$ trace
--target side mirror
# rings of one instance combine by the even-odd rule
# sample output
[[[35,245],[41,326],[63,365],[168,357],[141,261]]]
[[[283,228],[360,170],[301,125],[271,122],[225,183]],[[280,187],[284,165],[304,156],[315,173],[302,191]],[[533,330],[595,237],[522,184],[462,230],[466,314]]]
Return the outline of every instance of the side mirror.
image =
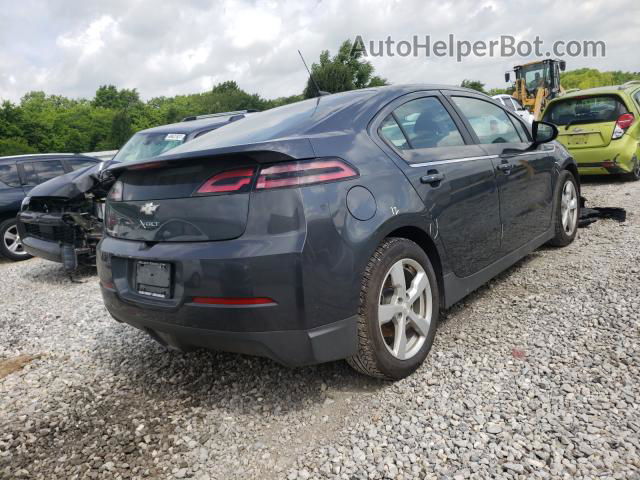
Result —
[[[534,121],[532,125],[532,130],[533,142],[531,147],[534,148],[541,144],[550,142],[556,139],[558,135],[558,128],[553,124],[545,122],[538,121]]]
[[[505,82],[510,82],[510,74],[511,73],[507,72],[505,74]]]

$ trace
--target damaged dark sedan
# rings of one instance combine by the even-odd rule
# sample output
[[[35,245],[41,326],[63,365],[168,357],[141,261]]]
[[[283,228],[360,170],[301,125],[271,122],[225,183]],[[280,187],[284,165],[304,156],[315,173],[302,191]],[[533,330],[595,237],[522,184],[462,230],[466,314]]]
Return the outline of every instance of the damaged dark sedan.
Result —
[[[133,162],[156,156],[227,124],[243,118],[250,112],[245,110],[189,117],[178,123],[160,126],[138,132],[119,150],[112,160],[75,171],[46,182],[34,188],[23,202],[18,218],[18,229],[24,250],[32,255],[63,264],[66,270],[73,271],[79,264],[95,265],[95,249],[103,234],[103,218],[105,197],[113,181],[104,168],[112,164]]]
[[[103,299],[113,317],[145,331],[162,344],[181,349],[201,347],[266,356],[292,366],[346,359],[361,373],[392,379],[407,376],[423,362],[431,347],[441,312],[543,244],[568,245],[576,236],[579,213],[579,183],[576,164],[567,151],[554,140],[558,132],[554,125],[535,121],[531,129],[519,117],[476,91],[452,87],[415,85],[384,87],[327,95],[266,111],[150,160],[109,168],[117,179],[107,197],[104,238],[98,246],[97,264]]]

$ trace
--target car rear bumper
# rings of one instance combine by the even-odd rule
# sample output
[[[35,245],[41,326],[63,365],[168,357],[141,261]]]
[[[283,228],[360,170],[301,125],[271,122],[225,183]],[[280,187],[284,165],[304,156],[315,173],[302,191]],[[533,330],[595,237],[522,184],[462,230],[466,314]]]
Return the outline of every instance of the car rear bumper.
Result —
[[[616,140],[612,140],[608,146],[604,147],[580,148],[569,148],[569,151],[576,160],[580,175],[587,175],[625,174],[633,171],[633,164],[638,147],[638,142],[626,134],[623,138]]]
[[[211,319],[212,328],[198,328],[180,325],[174,315],[143,310],[122,300],[115,291],[102,287],[102,293],[105,304],[114,318],[144,331],[157,341],[165,346],[181,350],[189,350],[197,347],[266,357],[288,366],[301,366],[322,363],[342,359],[355,354],[357,343],[357,316],[352,317],[311,329],[272,331],[238,331],[214,330],[215,318],[224,315],[234,316],[231,312],[211,311],[217,307],[188,305],[180,307],[184,310],[193,310],[196,314]],[[213,313],[213,318],[208,317]]]
[[[182,350],[198,347],[264,356],[290,366],[308,365],[346,358],[354,354],[357,347],[357,295],[334,287],[339,281],[330,282],[322,267],[305,263],[304,257],[309,235],[303,230],[294,230],[281,235],[277,239],[248,237],[222,242],[160,242],[153,245],[105,236],[98,247],[97,264],[105,306],[115,319],[146,331],[159,342]],[[140,293],[136,279],[139,261],[170,264],[171,290],[168,298],[158,298]],[[232,299],[267,298],[274,301],[259,305],[202,304],[194,300],[199,297]],[[355,302],[342,300],[341,295],[354,296]]]

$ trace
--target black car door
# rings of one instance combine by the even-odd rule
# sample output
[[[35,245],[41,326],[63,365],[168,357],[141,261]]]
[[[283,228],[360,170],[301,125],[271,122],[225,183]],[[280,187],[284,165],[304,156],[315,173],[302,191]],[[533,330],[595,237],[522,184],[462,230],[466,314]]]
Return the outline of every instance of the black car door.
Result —
[[[525,127],[518,118],[487,99],[460,92],[450,92],[448,98],[457,109],[474,137],[488,155],[492,156],[495,164],[497,180],[500,196],[500,205],[503,228],[502,250],[505,255],[546,232],[550,225],[552,213],[552,174],[555,162],[552,150],[556,147],[543,145],[534,150],[529,149],[531,142]]]
[[[421,197],[436,225],[453,271],[459,277],[469,276],[496,260],[499,256],[501,227],[499,213],[499,199],[493,164],[481,147],[475,144],[454,111],[438,92],[421,92],[402,97],[385,108],[371,125],[386,144],[388,152],[404,172]]]

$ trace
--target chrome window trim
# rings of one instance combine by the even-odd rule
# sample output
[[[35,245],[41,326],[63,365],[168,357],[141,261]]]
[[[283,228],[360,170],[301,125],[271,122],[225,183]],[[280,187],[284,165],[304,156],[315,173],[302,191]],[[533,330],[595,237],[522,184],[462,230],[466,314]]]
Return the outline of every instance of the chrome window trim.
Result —
[[[409,164],[410,167],[415,168],[428,166],[439,165],[454,163],[460,163],[464,162],[482,160],[489,159],[500,158],[501,155],[496,154],[494,155],[490,155],[470,157],[466,157],[455,159],[443,160],[428,162]],[[556,148],[554,144],[552,148],[540,150],[524,152],[513,155],[517,156],[534,155],[544,153],[551,153],[555,151]]]

